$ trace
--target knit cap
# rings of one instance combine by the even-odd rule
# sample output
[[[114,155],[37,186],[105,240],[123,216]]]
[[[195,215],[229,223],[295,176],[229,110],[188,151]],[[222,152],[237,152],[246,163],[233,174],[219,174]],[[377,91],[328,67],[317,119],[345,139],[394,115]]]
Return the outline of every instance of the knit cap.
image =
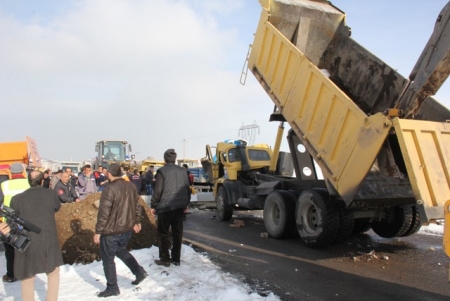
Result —
[[[174,149],[168,149],[164,154],[164,161],[168,163],[175,163],[177,155]]]

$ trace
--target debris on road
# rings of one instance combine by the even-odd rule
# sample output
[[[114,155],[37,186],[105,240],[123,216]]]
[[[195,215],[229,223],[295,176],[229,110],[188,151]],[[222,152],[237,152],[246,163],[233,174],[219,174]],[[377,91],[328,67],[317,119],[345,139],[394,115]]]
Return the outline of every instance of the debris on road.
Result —
[[[244,227],[245,225],[244,221],[243,220],[235,219],[231,225],[230,223],[230,227]]]

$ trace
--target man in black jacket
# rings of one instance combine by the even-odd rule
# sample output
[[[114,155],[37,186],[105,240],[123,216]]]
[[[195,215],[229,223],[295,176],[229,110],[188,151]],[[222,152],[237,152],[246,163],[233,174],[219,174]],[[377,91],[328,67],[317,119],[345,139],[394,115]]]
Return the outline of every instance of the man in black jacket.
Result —
[[[106,186],[101,195],[99,208],[95,232],[93,239],[94,243],[100,244],[100,252],[103,264],[104,273],[107,280],[107,288],[103,291],[98,293],[98,297],[118,296],[120,292],[117,282],[117,275],[114,260],[115,256],[122,260],[136,277],[132,284],[137,285],[147,277],[147,273],[126,248],[133,230],[137,233],[141,230],[141,206],[138,202],[139,196],[134,185],[121,178],[121,167],[117,164],[111,164],[108,168],[108,178],[111,183]]]
[[[65,172],[64,171],[61,175],[59,182],[56,184],[54,189],[57,193],[61,202],[64,203],[80,202],[77,195],[75,190],[70,181],[69,173]]]
[[[157,170],[156,183],[151,202],[151,211],[153,215],[158,214],[157,227],[158,240],[160,259],[155,261],[156,265],[170,266],[170,262],[178,266],[180,265],[180,260],[183,229],[183,214],[190,201],[190,196],[191,192],[189,179],[185,169],[174,164],[176,159],[176,153],[174,149],[168,149],[164,154],[165,166]],[[169,251],[170,245],[170,227],[172,228],[173,246],[170,255]]]

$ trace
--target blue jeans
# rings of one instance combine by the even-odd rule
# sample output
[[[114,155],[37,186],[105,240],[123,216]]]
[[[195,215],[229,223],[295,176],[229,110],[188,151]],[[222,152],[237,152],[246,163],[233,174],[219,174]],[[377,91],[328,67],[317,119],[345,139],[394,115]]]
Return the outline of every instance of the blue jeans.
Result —
[[[126,247],[130,238],[132,234],[131,230],[122,234],[106,236],[101,234],[100,241],[100,252],[104,271],[107,282],[107,289],[113,292],[120,292],[117,282],[117,277],[115,264],[114,260],[115,256],[122,260],[125,264],[131,271],[135,276],[143,269],[138,263],[134,257],[130,254]]]
[[[152,195],[153,193],[153,189],[151,184],[146,184],[147,195]]]

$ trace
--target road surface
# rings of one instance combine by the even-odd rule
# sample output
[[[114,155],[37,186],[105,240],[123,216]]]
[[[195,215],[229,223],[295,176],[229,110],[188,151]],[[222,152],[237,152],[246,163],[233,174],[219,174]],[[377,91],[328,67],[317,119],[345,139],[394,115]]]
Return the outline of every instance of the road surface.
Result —
[[[450,300],[450,286],[448,279],[449,260],[442,249],[442,237],[418,234],[406,238],[386,239],[380,238],[372,232],[355,236],[342,244],[316,249],[308,248],[298,237],[289,239],[277,240],[267,237],[262,219],[253,212],[236,212],[231,222],[218,221],[213,210],[193,210],[184,225],[184,233],[185,243],[191,244],[199,250],[207,253],[209,258],[224,270],[239,277],[262,295],[273,292],[284,301],[314,300]],[[243,221],[243,227],[232,227],[233,220]]]

